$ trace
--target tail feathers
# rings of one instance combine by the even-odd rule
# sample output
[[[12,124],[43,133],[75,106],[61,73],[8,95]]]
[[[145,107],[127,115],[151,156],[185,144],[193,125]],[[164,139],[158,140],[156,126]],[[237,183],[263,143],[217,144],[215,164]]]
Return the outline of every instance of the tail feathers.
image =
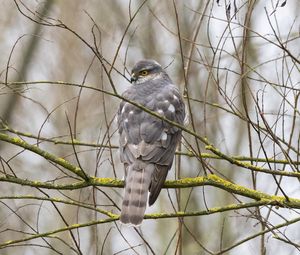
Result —
[[[128,167],[128,169],[125,186],[125,194],[123,200],[122,208],[121,212],[120,221],[125,224],[130,224],[137,225],[141,224],[142,220],[143,220],[148,198],[148,191],[151,181],[151,176],[154,171],[155,167],[153,164],[148,164],[142,163],[144,164],[133,164]]]
[[[151,206],[156,200],[163,186],[167,176],[169,168],[170,168],[169,166],[155,165],[155,170],[153,174],[152,173],[152,177],[149,192],[150,190],[149,202],[149,206]]]

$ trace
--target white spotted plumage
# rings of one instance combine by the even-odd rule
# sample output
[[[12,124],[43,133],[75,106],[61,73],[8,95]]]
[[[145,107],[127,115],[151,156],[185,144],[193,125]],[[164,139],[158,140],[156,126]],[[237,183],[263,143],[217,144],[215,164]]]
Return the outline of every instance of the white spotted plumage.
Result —
[[[158,109],[157,112],[161,115],[165,114],[163,113],[165,112],[161,109]]]
[[[168,112],[169,111],[173,113],[175,112],[175,108],[173,104],[170,104],[168,108]]]

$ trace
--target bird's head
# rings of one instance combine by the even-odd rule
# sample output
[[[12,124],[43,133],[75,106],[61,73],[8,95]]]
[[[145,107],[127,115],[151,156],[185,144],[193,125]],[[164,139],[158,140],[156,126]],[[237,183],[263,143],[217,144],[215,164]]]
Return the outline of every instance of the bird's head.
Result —
[[[161,77],[162,73],[164,73],[164,71],[161,66],[160,64],[153,60],[142,60],[138,62],[137,62],[133,68],[131,74],[131,83],[136,84],[138,84]]]

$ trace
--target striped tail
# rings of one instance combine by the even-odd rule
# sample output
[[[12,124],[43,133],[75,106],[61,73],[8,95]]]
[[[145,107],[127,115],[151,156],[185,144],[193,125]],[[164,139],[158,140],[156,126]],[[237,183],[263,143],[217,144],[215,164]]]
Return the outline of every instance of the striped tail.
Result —
[[[141,161],[138,161],[128,167],[128,169],[125,184],[125,192],[123,200],[121,213],[120,220],[123,224],[127,224],[140,225],[143,220],[148,198],[148,192],[151,181],[151,177],[153,173],[155,166],[152,164],[147,164]]]

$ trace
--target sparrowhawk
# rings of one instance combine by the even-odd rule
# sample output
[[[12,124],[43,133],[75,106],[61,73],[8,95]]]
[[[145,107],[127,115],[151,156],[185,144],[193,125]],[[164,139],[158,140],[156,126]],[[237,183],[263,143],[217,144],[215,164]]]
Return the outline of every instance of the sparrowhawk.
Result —
[[[150,192],[149,199],[149,207],[155,202],[165,181],[168,171],[172,165],[176,147],[181,138],[181,129],[170,124],[148,113],[128,102],[122,101],[118,110],[118,124],[120,139],[120,157],[125,169],[125,191],[122,206],[120,221],[125,224],[140,225],[143,219],[148,198],[148,191]],[[137,63],[132,70],[131,77],[132,85],[122,94],[124,98],[142,105],[148,109],[174,122],[183,124],[185,116],[185,106],[178,90],[160,64],[153,60],[142,60]]]

